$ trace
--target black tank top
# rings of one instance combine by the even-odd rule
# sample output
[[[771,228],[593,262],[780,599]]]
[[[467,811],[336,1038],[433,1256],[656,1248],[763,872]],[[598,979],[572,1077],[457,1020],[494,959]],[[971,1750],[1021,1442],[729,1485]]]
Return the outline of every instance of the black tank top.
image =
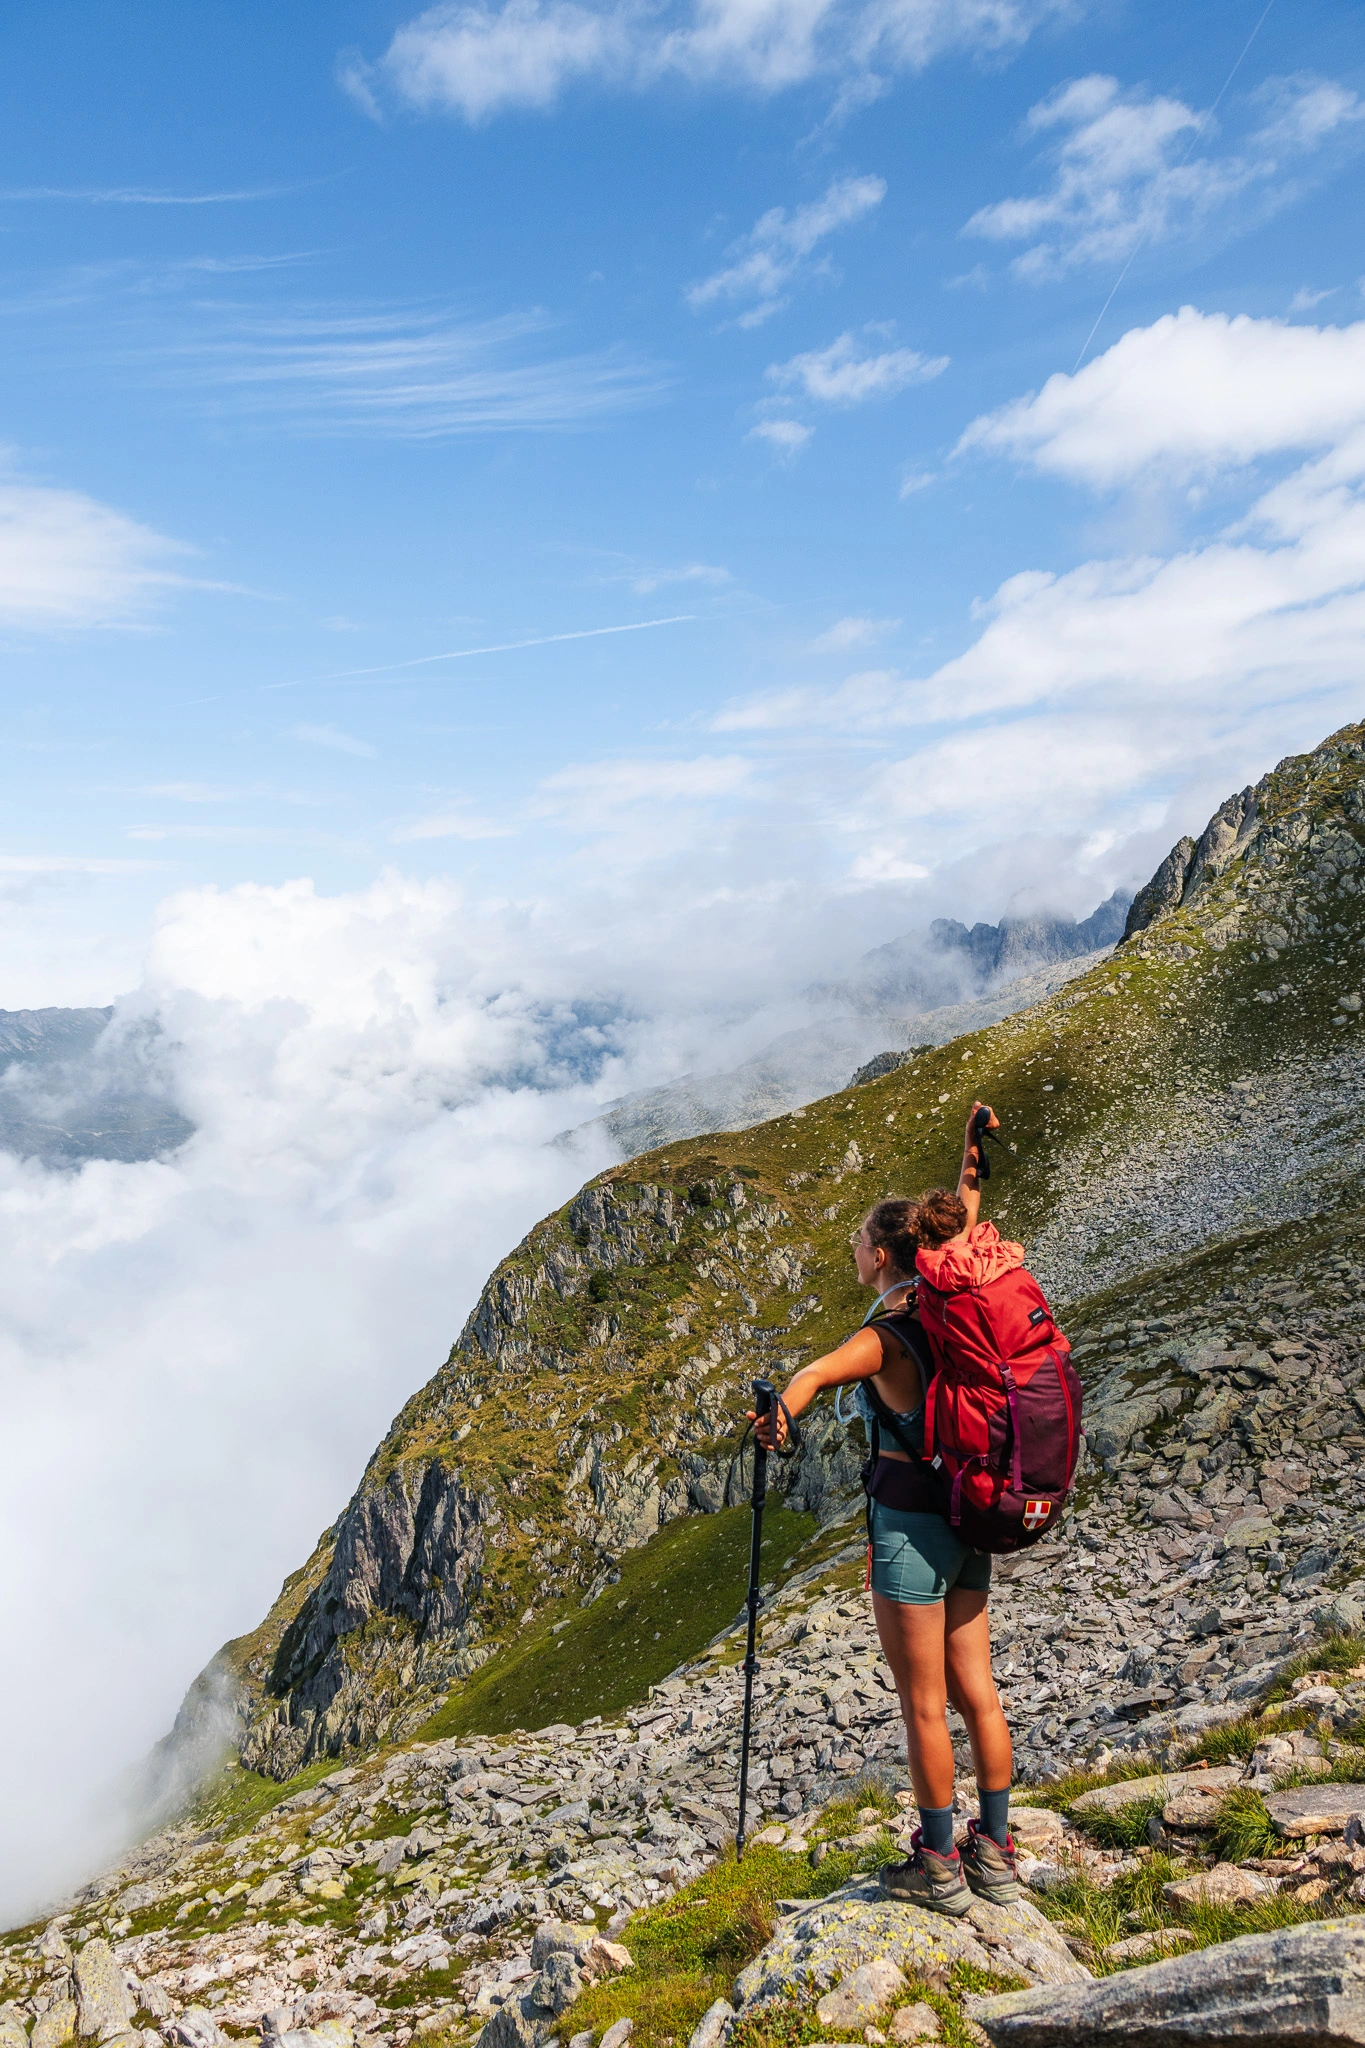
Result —
[[[863,1389],[878,1424],[879,1435],[889,1440],[893,1447],[912,1454],[912,1462],[880,1455],[868,1482],[869,1497],[894,1510],[914,1513],[943,1511],[941,1476],[924,1460],[924,1397],[915,1409],[902,1414],[893,1412],[870,1385]],[[927,1387],[934,1370],[929,1344],[915,1308],[909,1303],[896,1310],[874,1314],[866,1326],[893,1336],[914,1359],[919,1369],[922,1389]]]

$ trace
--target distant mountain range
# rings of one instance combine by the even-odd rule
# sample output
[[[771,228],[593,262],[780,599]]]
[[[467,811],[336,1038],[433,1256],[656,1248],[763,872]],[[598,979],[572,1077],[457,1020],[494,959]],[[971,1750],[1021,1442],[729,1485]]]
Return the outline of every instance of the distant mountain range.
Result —
[[[777,1038],[734,1070],[690,1077],[622,1099],[558,1141],[575,1146],[590,1134],[605,1133],[624,1159],[659,1145],[709,1132],[739,1130],[807,1104],[843,1086],[867,1062],[917,1046],[939,1045],[968,1031],[982,1029],[1033,1003],[1092,966],[1122,935],[1132,897],[1118,890],[1082,922],[1036,915],[967,926],[944,918],[867,953],[847,979],[814,986],[807,994],[825,1014],[820,1020]]]
[[[110,1007],[0,1011],[0,1148],[51,1166],[75,1167],[94,1157],[134,1162],[162,1155],[185,1142],[195,1127],[169,1102],[146,1085],[142,1060],[148,1034],[110,1033],[114,1010]]]

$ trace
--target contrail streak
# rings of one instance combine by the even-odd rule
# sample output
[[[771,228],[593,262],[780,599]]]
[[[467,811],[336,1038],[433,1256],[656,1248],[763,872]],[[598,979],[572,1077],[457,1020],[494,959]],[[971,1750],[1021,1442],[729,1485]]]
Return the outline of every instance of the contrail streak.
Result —
[[[481,656],[603,636],[621,634],[694,621],[698,615],[686,614],[633,623],[570,631],[509,642],[451,651],[393,663],[339,672],[328,681],[399,671],[433,663]]]

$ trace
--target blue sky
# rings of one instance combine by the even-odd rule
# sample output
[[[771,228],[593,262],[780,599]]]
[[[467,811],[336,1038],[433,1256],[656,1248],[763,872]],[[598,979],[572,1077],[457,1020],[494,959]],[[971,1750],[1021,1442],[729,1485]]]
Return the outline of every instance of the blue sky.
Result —
[[[925,918],[1043,904],[1079,912],[1149,872],[1227,793],[1361,712],[1365,699],[1364,16],[1343,0],[1140,8],[1110,0],[501,0],[421,12],[400,4],[30,5],[8,9],[0,81],[0,650],[3,654],[0,1006],[120,1000],[109,1038],[176,1098],[196,1134],[172,1159],[56,1172],[1,1154],[0,1395],[8,1427],[0,1636],[57,1669],[78,1641],[101,1698],[57,1688],[38,1727],[18,1690],[0,1708],[0,1916],[19,1918],[95,1859],[102,1786],[168,1726],[186,1683],[222,1640],[251,1627],[341,1505],[393,1413],[443,1356],[495,1260],[604,1159],[546,1142],[626,1090],[729,1064],[810,1015],[800,991]]]
[[[9,17],[0,192],[6,466],[0,617],[7,671],[5,832],[15,1001],[105,998],[133,979],[156,901],[185,886],[312,878],[321,892],[361,888],[385,865],[539,903],[798,887],[818,929],[867,942],[929,900],[994,916],[1019,881],[1075,906],[1141,869],[1230,786],[1359,707],[1350,633],[1249,683],[1222,641],[1173,700],[1160,675],[1185,632],[1149,593],[1139,626],[1099,625],[1143,645],[1131,668],[1086,681],[1058,655],[1094,593],[1015,621],[1029,643],[979,652],[1009,581],[1201,556],[1283,480],[1359,425],[1347,390],[1327,422],[1299,419],[1274,347],[1281,328],[1356,330],[1340,379],[1360,385],[1362,16],[1348,4],[1160,9],[1012,0],[728,0],[658,9],[544,0],[413,13],[399,5],[79,8],[59,1]],[[1152,441],[1153,422],[1244,375],[1247,412],[1194,461]],[[981,427],[1058,376],[1109,452],[1067,456],[1035,416]],[[1072,375],[1128,337],[1148,352],[1145,407],[1117,427],[1112,394]]]

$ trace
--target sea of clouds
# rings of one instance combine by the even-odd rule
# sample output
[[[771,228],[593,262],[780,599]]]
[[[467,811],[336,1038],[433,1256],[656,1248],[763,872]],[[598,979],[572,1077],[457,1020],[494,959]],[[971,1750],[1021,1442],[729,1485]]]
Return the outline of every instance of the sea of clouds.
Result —
[[[184,891],[161,905],[137,987],[120,999],[99,1056],[105,1070],[166,1093],[196,1131],[170,1158],[54,1169],[0,1152],[0,1371],[7,1460],[0,1500],[0,1625],[9,1680],[0,1691],[0,1921],[12,1925],[84,1875],[128,1834],[122,1775],[169,1726],[187,1684],[223,1641],[252,1627],[340,1509],[397,1409],[441,1362],[496,1260],[610,1157],[600,1136],[567,1148],[552,1141],[627,1089],[740,1058],[806,1013],[791,992],[830,936],[819,914],[801,947],[784,940],[782,891],[760,890],[767,906],[638,900],[614,923],[576,906],[475,903],[456,884],[386,874],[362,891],[325,896],[309,882]]]

